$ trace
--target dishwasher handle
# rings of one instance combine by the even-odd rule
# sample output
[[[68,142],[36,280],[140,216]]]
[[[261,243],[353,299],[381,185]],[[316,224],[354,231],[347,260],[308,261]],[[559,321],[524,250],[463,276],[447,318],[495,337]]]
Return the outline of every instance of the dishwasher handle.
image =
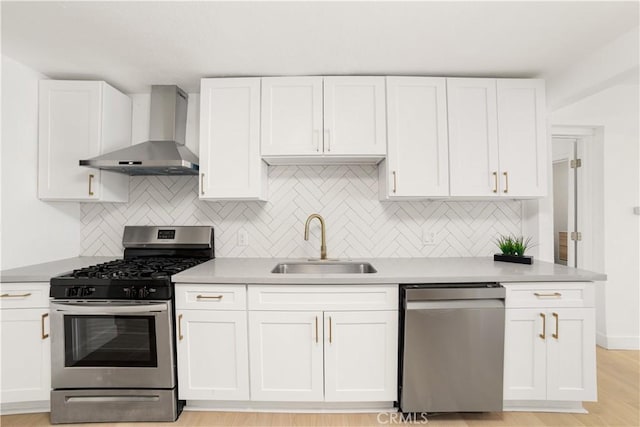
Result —
[[[475,287],[468,286],[460,287],[437,287],[429,286],[421,288],[405,288],[405,301],[409,302],[414,301],[428,301],[451,300],[471,300],[494,299],[504,299],[506,292],[505,288],[499,285],[488,285]]]
[[[483,299],[473,300],[467,299],[465,300],[450,300],[428,301],[420,301],[406,302],[405,307],[406,311],[423,310],[433,310],[466,309],[504,309],[504,300],[500,299]]]

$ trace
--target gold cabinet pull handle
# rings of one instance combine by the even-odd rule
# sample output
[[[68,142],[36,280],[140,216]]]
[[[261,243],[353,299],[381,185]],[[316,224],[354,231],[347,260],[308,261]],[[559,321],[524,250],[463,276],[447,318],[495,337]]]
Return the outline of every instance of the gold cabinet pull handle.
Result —
[[[221,300],[223,297],[223,295],[210,296],[206,295],[197,295],[197,297],[195,297],[199,300],[200,299],[210,299]]]
[[[558,292],[550,293],[542,293],[534,292],[534,294],[536,297],[543,298],[559,298],[563,295],[562,294]]]
[[[553,334],[552,335],[553,338],[558,339],[559,337],[559,318],[558,313],[553,312],[552,315],[555,319],[555,333]]]
[[[45,320],[49,315],[49,313],[43,313],[41,317],[41,335],[43,341],[49,337],[49,334],[46,334],[45,331]]]
[[[396,171],[394,171],[392,172],[393,178],[393,193],[395,194],[397,191],[397,175]]]
[[[498,189],[498,175],[496,171],[495,170],[492,174],[494,178],[494,184],[493,193],[497,193]]]
[[[178,317],[178,335],[179,341],[182,341],[184,337],[183,338],[181,327],[181,323],[183,316],[183,314],[180,314]]]
[[[546,317],[544,313],[540,313],[540,315],[542,318],[543,319],[542,332],[543,333],[539,334],[539,337],[544,340],[546,339]]]
[[[92,174],[90,174],[89,177],[88,194],[91,196],[95,195],[92,189],[92,182],[94,178],[94,175]]]
[[[10,294],[6,293],[1,295],[0,294],[0,298],[24,298],[28,297],[32,295],[31,293],[19,294]]]
[[[332,343],[332,319],[333,318],[329,317],[329,343]]]
[[[201,183],[200,187],[201,191],[201,195],[203,195],[205,194],[204,185],[204,173],[201,173]]]
[[[318,318],[319,317],[315,316],[315,342],[318,343]]]
[[[505,188],[503,192],[506,193],[508,193],[509,186],[508,173],[509,172],[503,172],[503,174],[505,178]]]

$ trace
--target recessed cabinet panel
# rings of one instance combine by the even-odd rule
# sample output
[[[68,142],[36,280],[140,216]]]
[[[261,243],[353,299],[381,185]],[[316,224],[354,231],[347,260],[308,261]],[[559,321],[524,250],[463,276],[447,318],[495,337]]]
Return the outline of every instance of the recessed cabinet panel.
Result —
[[[209,200],[266,200],[267,169],[260,156],[260,78],[223,78],[221,79],[203,79],[201,83],[200,164],[199,198]]]
[[[325,400],[329,402],[348,401],[397,401],[397,343],[398,311],[364,311],[362,312],[324,312],[325,332],[324,340],[325,352]]]
[[[218,311],[178,310],[178,373],[180,398],[198,400],[249,400],[247,329],[246,311]]]
[[[586,308],[582,309],[563,309],[547,312],[551,314],[549,327],[550,337],[548,344],[548,393],[547,398],[551,400],[570,400],[593,401],[597,400],[595,347],[595,332],[594,309]]]
[[[501,172],[501,194],[513,197],[546,195],[546,170],[547,158],[545,102],[543,80],[517,79],[497,79],[497,88],[499,160]]]
[[[324,77],[324,150],[326,155],[384,155],[386,151],[385,94],[385,77]]]
[[[256,311],[249,312],[251,384],[252,400],[265,401],[323,401],[323,369],[322,312],[276,312]]]
[[[448,144],[446,100],[446,80],[442,78],[408,77],[387,77],[387,86],[388,153],[386,163],[380,166],[380,185],[386,184],[386,189],[382,195],[382,199],[404,199],[449,196]]]
[[[546,396],[546,347],[545,340],[539,336],[544,332],[543,325],[542,311],[535,309],[507,309],[505,313],[505,355],[504,378],[504,400],[544,400]]]
[[[88,159],[110,151],[128,146],[131,142],[131,102],[129,98],[104,82],[96,81],[77,81],[41,80],[39,87],[39,129],[38,198],[45,200],[124,202],[128,201],[129,177],[118,173],[79,166],[79,160]]]
[[[5,309],[0,313],[1,341],[1,377],[0,402],[5,403],[41,401],[49,401],[51,376],[50,371],[51,362],[50,349],[50,325],[48,317],[48,309],[39,308],[35,309]]]
[[[262,134],[261,149],[262,155],[305,155],[322,153],[323,149],[322,133],[322,95],[322,77],[277,77],[275,78],[262,78]]]
[[[450,172],[450,184],[451,196],[498,196],[499,177],[496,98],[496,81],[492,79],[457,79],[447,79],[449,134]]]

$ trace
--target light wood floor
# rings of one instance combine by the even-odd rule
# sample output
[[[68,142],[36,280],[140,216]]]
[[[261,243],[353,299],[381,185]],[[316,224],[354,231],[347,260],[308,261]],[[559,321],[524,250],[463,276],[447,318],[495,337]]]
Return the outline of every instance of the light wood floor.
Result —
[[[584,404],[590,414],[568,414],[517,412],[480,414],[453,414],[429,417],[428,426],[555,426],[623,426],[636,427],[640,426],[640,351],[610,351],[598,348],[597,354],[598,374],[598,402]],[[182,426],[369,426],[391,425],[387,414],[382,418],[383,424],[379,423],[376,414],[306,414],[272,413],[206,412],[198,412],[184,411],[176,423],[145,423],[75,424],[70,426],[117,427]],[[48,413],[0,416],[1,427],[20,426],[50,426]]]

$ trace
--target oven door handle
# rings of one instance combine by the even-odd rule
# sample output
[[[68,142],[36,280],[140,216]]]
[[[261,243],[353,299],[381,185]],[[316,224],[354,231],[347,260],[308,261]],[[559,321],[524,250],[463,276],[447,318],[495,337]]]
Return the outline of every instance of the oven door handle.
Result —
[[[164,303],[157,304],[135,305],[114,305],[95,304],[61,303],[52,303],[51,306],[52,310],[59,312],[63,312],[83,314],[118,314],[139,313],[160,312],[164,312],[168,311],[168,304]]]

